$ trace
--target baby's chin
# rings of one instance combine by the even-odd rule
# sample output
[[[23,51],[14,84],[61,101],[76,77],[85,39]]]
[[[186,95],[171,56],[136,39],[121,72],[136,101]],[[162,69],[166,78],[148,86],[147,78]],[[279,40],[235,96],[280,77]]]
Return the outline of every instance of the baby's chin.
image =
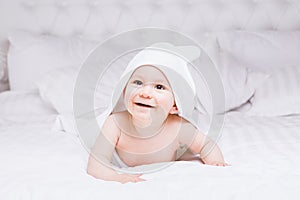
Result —
[[[133,112],[131,115],[133,119],[137,120],[146,124],[149,123],[149,125],[152,123],[153,119],[152,115],[149,113],[151,112],[147,113],[137,113]]]
[[[134,119],[141,121],[152,123],[152,122],[156,122],[160,123],[162,121],[166,120],[168,113],[161,108],[154,107],[150,108],[145,107],[147,108],[137,106],[133,106],[132,109],[128,109],[128,111]]]

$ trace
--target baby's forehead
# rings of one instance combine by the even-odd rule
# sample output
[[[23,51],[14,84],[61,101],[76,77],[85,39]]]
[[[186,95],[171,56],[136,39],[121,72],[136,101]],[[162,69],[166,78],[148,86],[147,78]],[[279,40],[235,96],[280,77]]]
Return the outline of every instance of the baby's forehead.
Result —
[[[155,66],[149,65],[144,65],[139,67],[133,72],[132,77],[137,78],[152,79],[150,80],[156,79],[154,80],[158,79],[159,80],[168,82],[168,80],[166,76],[160,69]]]

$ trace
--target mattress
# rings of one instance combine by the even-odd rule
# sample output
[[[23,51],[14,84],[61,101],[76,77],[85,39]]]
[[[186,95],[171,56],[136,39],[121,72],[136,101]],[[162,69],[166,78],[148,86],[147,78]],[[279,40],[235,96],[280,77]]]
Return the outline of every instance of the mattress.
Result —
[[[0,199],[44,200],[51,199],[134,199],[240,199],[298,199],[300,195],[298,189],[300,185],[300,116],[272,117],[250,117],[238,112],[233,112],[226,114],[221,136],[218,142],[226,161],[231,165],[227,167],[221,167],[204,165],[196,161],[179,161],[171,163],[165,167],[142,176],[146,182],[121,184],[117,182],[109,182],[96,179],[86,173],[88,157],[88,153],[82,145],[78,137],[72,133],[53,129],[59,115],[40,104],[39,95],[32,93],[7,92],[0,95],[1,106],[0,115]],[[29,109],[28,114],[22,109],[18,109],[29,98],[38,104],[40,112],[32,113],[34,108]],[[3,109],[13,105],[15,109],[8,113],[9,109]],[[135,170],[154,166],[148,165],[135,168]]]

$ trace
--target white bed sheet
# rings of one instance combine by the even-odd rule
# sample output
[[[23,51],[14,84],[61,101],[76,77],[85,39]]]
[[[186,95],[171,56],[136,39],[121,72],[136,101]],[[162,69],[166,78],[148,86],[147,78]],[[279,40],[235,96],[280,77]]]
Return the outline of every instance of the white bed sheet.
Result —
[[[278,117],[247,117],[238,113],[227,114],[219,145],[223,152],[226,161],[232,165],[228,167],[219,167],[203,165],[197,162],[188,162],[182,161],[173,163],[168,167],[153,173],[144,174],[145,182],[123,184],[98,180],[90,176],[86,172],[88,153],[81,145],[79,139],[71,133],[50,130],[55,122],[56,116],[52,114],[37,117],[33,116],[29,118],[11,115],[9,119],[5,116],[0,116],[0,197],[5,200],[16,199],[28,200],[67,199],[77,200],[92,199],[216,199],[298,199],[300,195],[298,190],[300,183],[300,116]]]

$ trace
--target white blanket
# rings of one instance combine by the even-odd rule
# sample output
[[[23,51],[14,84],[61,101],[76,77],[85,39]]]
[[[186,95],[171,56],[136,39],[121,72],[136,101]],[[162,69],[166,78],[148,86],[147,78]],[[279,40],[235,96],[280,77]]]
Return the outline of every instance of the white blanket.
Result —
[[[298,199],[300,195],[299,189],[300,183],[300,116],[278,117],[247,117],[237,113],[233,113],[226,116],[222,136],[218,144],[222,150],[226,161],[232,165],[228,167],[207,166],[195,161],[191,162],[182,161],[172,163],[167,167],[155,172],[142,175],[146,182],[123,184],[98,180],[90,176],[86,172],[88,153],[82,146],[78,138],[71,133],[51,131],[51,127],[55,121],[53,115],[41,117],[21,118],[16,115],[9,118],[9,124],[5,116],[0,116],[0,197],[5,200],[18,199],[26,200],[69,199],[75,200],[92,199],[228,199]]]

